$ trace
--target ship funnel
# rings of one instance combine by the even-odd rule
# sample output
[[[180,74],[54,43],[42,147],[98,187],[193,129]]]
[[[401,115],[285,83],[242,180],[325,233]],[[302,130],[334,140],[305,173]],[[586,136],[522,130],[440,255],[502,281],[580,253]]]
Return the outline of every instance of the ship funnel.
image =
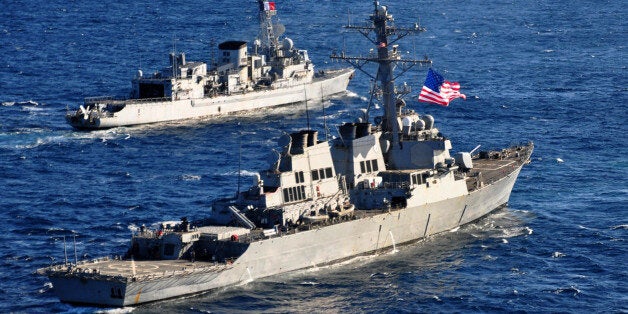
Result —
[[[290,152],[292,154],[303,154],[305,150],[305,148],[308,142],[308,135],[307,131],[300,131],[302,132],[293,133],[290,135],[292,140],[292,146]]]
[[[371,132],[371,123],[365,122],[361,123],[357,123],[356,126],[356,138],[360,138],[369,135]]]
[[[352,142],[356,137],[356,125],[353,123],[346,123],[342,125],[341,125],[339,129],[339,132],[341,137],[343,141],[348,142]]]
[[[318,131],[314,130],[309,130],[307,131],[306,131],[308,136],[307,139],[307,146],[309,147],[317,144],[318,142],[318,138],[317,140],[318,135]]]

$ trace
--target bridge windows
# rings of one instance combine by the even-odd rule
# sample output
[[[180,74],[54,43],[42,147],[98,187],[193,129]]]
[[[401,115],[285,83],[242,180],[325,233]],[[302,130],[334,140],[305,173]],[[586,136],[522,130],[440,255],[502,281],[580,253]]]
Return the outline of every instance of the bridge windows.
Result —
[[[374,160],[369,160],[361,161],[360,163],[360,167],[361,173],[367,173],[376,172],[379,170],[378,165],[377,159],[372,159]]]
[[[300,172],[295,172],[295,180],[297,184],[305,182],[304,178],[304,174],[303,171],[298,171]]]
[[[312,181],[322,180],[328,178],[332,178],[333,176],[333,169],[330,167],[326,167],[328,168],[324,168],[316,169],[311,171],[312,179]]]
[[[300,186],[285,188],[284,187],[283,192],[284,202],[288,203],[289,202],[293,202],[303,200],[305,200],[307,197],[305,190],[305,185]]]

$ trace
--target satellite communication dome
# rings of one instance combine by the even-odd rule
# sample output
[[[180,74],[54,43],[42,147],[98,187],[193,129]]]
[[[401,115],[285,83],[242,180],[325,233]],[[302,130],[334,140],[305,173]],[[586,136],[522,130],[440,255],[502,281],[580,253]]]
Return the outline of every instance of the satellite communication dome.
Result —
[[[294,45],[292,39],[286,37],[283,41],[283,46],[284,50],[292,50]]]

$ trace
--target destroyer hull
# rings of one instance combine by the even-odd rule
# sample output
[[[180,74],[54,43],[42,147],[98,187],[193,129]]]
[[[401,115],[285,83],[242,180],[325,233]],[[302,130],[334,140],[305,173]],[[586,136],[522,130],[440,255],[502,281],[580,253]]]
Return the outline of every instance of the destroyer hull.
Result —
[[[99,280],[73,275],[49,273],[55,291],[63,302],[113,306],[129,306],[192,294],[241,283],[290,271],[334,263],[351,257],[378,251],[400,244],[415,241],[425,237],[446,231],[476,220],[507,204],[510,194],[521,168],[520,165],[503,178],[468,194],[422,205],[411,205],[406,208],[283,236],[271,238],[251,243],[245,252],[228,268],[216,272],[188,271],[176,272],[159,278],[135,281],[128,277],[121,277],[117,279]]]
[[[72,126],[78,129],[102,129],[125,126],[217,116],[234,114],[306,101],[307,100],[319,100],[328,96],[345,92],[354,71],[353,69],[327,71],[324,77],[316,78],[310,83],[272,89],[261,90],[245,93],[193,99],[158,101],[129,101],[123,109],[108,116],[97,118],[85,118],[75,115],[67,115],[66,120]]]

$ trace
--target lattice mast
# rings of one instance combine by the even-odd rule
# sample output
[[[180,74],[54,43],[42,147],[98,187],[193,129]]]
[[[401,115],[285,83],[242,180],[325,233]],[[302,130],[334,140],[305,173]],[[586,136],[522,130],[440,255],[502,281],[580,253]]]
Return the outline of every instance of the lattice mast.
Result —
[[[371,99],[380,97],[385,112],[381,130],[392,134],[393,143],[398,143],[400,130],[397,121],[400,115],[403,104],[402,98],[411,92],[410,88],[406,85],[400,88],[395,87],[395,79],[417,64],[425,64],[429,65],[433,62],[427,58],[420,60],[402,58],[395,42],[408,35],[427,30],[416,23],[413,28],[400,28],[395,26],[393,16],[387,12],[387,7],[380,5],[378,1],[374,0],[374,13],[369,17],[370,22],[365,26],[346,25],[345,28],[358,31],[376,46],[377,54],[371,52],[368,57],[358,56],[346,56],[344,52],[340,55],[333,54],[330,58],[345,61],[373,79],[375,83],[371,91]],[[378,69],[375,77],[362,68],[368,63],[378,63]],[[394,71],[397,66],[401,68],[401,73],[395,76]]]
[[[259,8],[260,32],[258,36],[258,40],[260,41],[260,46],[269,57],[276,57],[277,53],[280,48],[278,37],[275,30],[275,25],[273,25],[273,17],[276,16],[276,11],[274,7],[274,2],[271,2],[262,0],[258,0]]]

